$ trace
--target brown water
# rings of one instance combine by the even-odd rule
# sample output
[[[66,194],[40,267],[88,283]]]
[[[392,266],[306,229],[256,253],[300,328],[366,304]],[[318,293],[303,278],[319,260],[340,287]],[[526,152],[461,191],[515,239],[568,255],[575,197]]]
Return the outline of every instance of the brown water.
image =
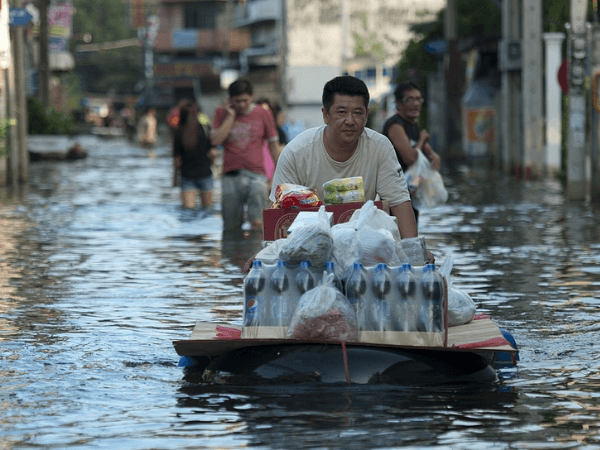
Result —
[[[188,338],[195,320],[241,323],[243,262],[261,246],[259,238],[222,239],[220,214],[180,210],[178,189],[172,187],[169,149],[158,148],[155,157],[122,141],[97,140],[91,137],[80,140],[91,156],[77,162],[38,162],[31,165],[31,182],[19,192],[0,191],[0,406],[0,448],[115,448],[140,449],[207,448],[215,449],[262,448],[376,449],[409,448],[487,449],[492,448],[600,448],[600,308],[600,209],[596,206],[567,203],[562,186],[553,181],[526,183],[500,177],[492,183],[486,174],[444,174],[450,195],[447,206],[422,214],[420,228],[439,264],[451,252],[454,256],[453,283],[472,294],[480,312],[487,312],[514,335],[521,348],[519,369],[500,373],[501,383],[490,385],[451,385],[424,387],[319,385],[269,386],[202,385],[187,378],[171,341]]]

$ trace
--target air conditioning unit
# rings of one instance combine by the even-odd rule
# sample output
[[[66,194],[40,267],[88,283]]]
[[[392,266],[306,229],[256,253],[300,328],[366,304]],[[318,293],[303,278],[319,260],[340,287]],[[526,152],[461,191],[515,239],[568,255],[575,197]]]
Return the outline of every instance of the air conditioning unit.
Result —
[[[499,57],[499,67],[501,71],[517,71],[522,69],[522,63],[521,40],[501,40],[498,47]]]

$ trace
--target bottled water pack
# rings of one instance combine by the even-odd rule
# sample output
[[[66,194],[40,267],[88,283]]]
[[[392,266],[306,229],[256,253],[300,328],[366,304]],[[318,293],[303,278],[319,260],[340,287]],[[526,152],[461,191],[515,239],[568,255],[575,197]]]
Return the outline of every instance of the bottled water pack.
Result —
[[[443,345],[446,328],[443,278],[433,264],[416,267],[406,264],[396,267],[389,267],[385,264],[365,268],[361,263],[355,262],[347,279],[342,282],[335,280],[334,284],[346,297],[356,311],[359,331],[359,341],[366,342],[413,345]],[[296,268],[287,267],[283,260],[274,265],[262,265],[260,261],[255,262],[244,283],[244,325],[242,338],[284,338],[299,300],[303,293],[317,286],[323,275],[322,269],[315,269],[306,261]],[[334,273],[333,263],[326,263],[326,272]]]

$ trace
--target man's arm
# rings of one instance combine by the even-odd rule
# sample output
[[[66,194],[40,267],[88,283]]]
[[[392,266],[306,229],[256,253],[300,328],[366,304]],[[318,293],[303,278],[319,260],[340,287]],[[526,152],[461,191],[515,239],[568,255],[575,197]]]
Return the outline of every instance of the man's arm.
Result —
[[[419,148],[427,159],[430,161],[431,168],[436,171],[439,171],[440,167],[441,160],[438,154],[434,152],[432,148],[429,143],[429,133],[425,130],[421,130],[419,140],[415,149]]]
[[[275,166],[277,166],[278,161],[280,152],[280,145],[278,140],[274,140],[269,142],[269,150]]]
[[[408,166],[410,166],[416,162],[419,153],[411,146],[410,141],[403,127],[398,124],[392,124],[389,128],[388,133],[388,137],[392,144],[401,161]]]
[[[433,150],[429,144],[430,143],[426,143],[423,147],[422,150],[424,154],[429,160],[431,164],[431,168],[436,171],[440,170],[441,163],[441,159],[439,155],[435,152]]]
[[[411,202],[408,201],[390,208],[392,213],[397,219],[399,232],[402,239],[414,237],[418,237],[418,233],[417,226]]]

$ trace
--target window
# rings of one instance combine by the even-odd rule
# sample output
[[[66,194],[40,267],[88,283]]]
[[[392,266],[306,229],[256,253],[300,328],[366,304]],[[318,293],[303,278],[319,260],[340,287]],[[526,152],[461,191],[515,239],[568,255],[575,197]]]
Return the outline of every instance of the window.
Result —
[[[216,20],[219,9],[217,2],[204,1],[199,2],[189,3],[184,4],[184,28],[189,29],[216,29]]]

